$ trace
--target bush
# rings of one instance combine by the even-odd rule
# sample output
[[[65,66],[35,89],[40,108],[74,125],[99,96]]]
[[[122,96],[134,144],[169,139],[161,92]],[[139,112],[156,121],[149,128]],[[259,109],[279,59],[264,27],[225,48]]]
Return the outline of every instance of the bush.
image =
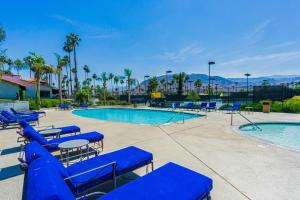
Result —
[[[46,108],[57,107],[59,103],[59,100],[57,99],[41,99],[41,108]],[[36,109],[35,101],[34,99],[30,99],[29,102],[29,108],[32,110]]]
[[[83,89],[79,90],[76,94],[76,98],[75,96],[77,102],[82,103],[88,102],[89,98],[89,93],[91,92],[87,89]]]
[[[129,104],[125,101],[121,101],[111,100],[106,101],[106,105],[105,102],[102,100],[101,100],[97,102],[97,105],[100,106],[108,105],[111,106],[120,105],[124,106]]]

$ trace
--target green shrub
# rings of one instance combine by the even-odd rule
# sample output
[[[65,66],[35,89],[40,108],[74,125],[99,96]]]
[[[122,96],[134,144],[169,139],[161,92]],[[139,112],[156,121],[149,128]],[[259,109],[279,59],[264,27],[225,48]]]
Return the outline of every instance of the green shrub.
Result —
[[[108,105],[109,106],[121,105],[124,106],[129,104],[125,101],[108,100],[107,100],[105,105],[105,102],[102,100],[101,100],[97,102],[97,105],[100,106]]]
[[[41,99],[41,108],[46,108],[57,107],[59,103],[59,100],[57,99]],[[36,109],[36,107],[34,99],[29,99],[29,108],[32,110]],[[64,103],[67,101],[63,100],[63,104]]]

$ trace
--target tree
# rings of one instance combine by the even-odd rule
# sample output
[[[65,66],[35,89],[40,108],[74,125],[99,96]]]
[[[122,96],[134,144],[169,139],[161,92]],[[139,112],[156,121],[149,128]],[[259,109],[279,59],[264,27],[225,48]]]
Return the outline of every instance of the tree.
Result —
[[[123,85],[125,82],[124,81],[124,77],[120,77],[120,82],[122,90],[122,95],[123,93]]]
[[[76,48],[79,44],[79,43],[81,40],[77,34],[72,33],[66,36],[67,40],[67,43],[72,47],[73,53],[74,62],[75,74],[75,88],[76,92],[78,91],[79,87],[78,72],[77,67],[76,52]]]
[[[25,66],[20,59],[16,59],[13,63],[13,68],[16,70],[18,75],[19,75],[19,72],[24,69],[25,69]]]
[[[64,45],[63,50],[68,53],[68,57],[69,71],[69,84],[68,84],[70,88],[68,88],[68,92],[70,91],[71,96],[72,94],[72,88],[73,90],[72,83],[72,73],[71,69],[72,70],[70,58],[71,58],[71,53],[73,50],[73,49],[69,41],[67,40],[65,43],[64,41]],[[67,75],[68,77],[68,72]]]
[[[108,78],[106,72],[104,72],[101,74],[101,78],[103,85],[104,91],[103,95],[104,99],[104,103],[106,104],[106,99],[107,93],[106,95],[107,88],[107,84]]]
[[[192,90],[189,94],[186,99],[187,99],[194,102],[195,101],[200,99],[200,98],[196,91],[194,90]]]
[[[194,87],[197,88],[197,92],[199,93],[200,91],[201,85],[202,87],[202,83],[201,79],[197,79],[194,83]]]
[[[77,102],[81,103],[85,103],[88,102],[89,96],[89,90],[87,89],[82,89],[80,90],[76,93],[76,94],[75,98]]]
[[[85,73],[85,81],[88,77],[89,72],[90,74],[90,68],[86,65],[84,65],[83,69]]]
[[[118,84],[120,80],[120,77],[118,76],[114,76],[114,84],[116,85],[116,89],[118,92]]]
[[[153,77],[149,79],[148,84],[147,93],[149,94],[153,92],[156,92],[157,90],[158,84],[159,86],[158,80],[156,76]]]
[[[61,104],[62,102],[62,90],[61,83],[62,85],[61,77],[62,79],[61,75],[63,70],[63,67],[67,66],[68,60],[68,56],[61,57],[59,54],[55,54],[57,61],[57,70],[56,68],[57,72],[58,79],[59,95],[59,100]]]
[[[111,82],[111,90],[113,93],[113,81],[114,75],[111,73],[109,73],[108,78]]]
[[[23,57],[23,62],[25,66],[29,69],[29,74],[31,79],[32,74],[31,76],[31,74],[33,70],[32,68],[32,64],[33,60],[32,56],[28,56],[24,58]]]
[[[95,81],[96,81],[98,77],[97,74],[94,73],[92,76],[94,89],[96,88]]]
[[[177,86],[177,95],[181,96],[183,93],[183,89],[184,83],[186,79],[186,74],[183,72],[178,73],[180,74],[175,74],[173,75],[173,79],[174,79]]]
[[[131,70],[127,68],[125,68],[124,71],[125,77],[127,77],[128,96],[128,103],[131,104],[131,82],[132,70]]]
[[[262,86],[269,86],[270,84],[268,80],[263,80]]]
[[[40,82],[41,78],[45,72],[45,66],[46,68],[45,60],[39,55],[34,54],[36,53],[31,53],[32,59],[32,68],[34,72],[35,84],[35,101],[36,109],[40,110],[40,103],[41,105],[40,98]]]
[[[6,37],[6,33],[3,27],[0,25],[0,43],[4,41]]]
[[[163,88],[163,91],[166,91],[166,83],[165,85],[166,82],[164,78],[160,80],[161,87]]]

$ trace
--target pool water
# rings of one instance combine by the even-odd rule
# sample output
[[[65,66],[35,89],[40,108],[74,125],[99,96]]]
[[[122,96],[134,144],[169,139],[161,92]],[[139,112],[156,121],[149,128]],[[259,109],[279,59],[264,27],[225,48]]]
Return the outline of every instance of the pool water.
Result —
[[[138,124],[150,124],[157,125],[177,122],[194,118],[200,117],[203,115],[169,111],[164,111],[144,109],[119,108],[103,108],[99,109],[73,110],[73,114],[84,117],[110,121],[121,122],[133,123]]]
[[[265,140],[269,141],[273,143],[288,147],[293,149],[300,150],[300,123],[256,123],[257,126],[263,130],[260,130],[252,125],[249,124],[241,126],[240,129],[242,133],[259,138]]]

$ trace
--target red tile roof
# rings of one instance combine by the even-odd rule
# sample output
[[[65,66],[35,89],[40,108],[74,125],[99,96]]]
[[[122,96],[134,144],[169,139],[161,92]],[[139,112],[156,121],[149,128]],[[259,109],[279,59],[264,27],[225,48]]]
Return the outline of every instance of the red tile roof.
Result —
[[[5,75],[5,74],[1,76],[0,79],[1,80],[14,84],[21,86],[26,88],[27,87],[33,84],[31,83],[21,79],[22,78],[18,75]]]

